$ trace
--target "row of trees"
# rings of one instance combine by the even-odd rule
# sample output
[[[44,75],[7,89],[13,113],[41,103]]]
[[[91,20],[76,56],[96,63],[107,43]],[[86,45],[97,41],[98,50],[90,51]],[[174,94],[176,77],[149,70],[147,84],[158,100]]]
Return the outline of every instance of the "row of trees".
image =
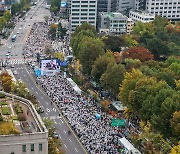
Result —
[[[23,11],[27,11],[30,7],[30,2],[27,0],[20,0],[20,2],[15,2],[17,3],[12,4],[11,9],[11,13],[12,15],[16,15],[20,13],[21,14],[23,14]]]
[[[24,83],[20,81],[16,81],[16,82],[12,80],[12,76],[7,73],[9,72],[2,72],[0,75],[2,87],[5,92],[12,93],[17,95],[21,97],[23,97],[29,100],[35,105],[37,105],[37,101],[35,96],[31,94],[27,88],[27,87]]]
[[[6,25],[7,25],[11,18],[11,14],[9,10],[8,10],[2,15],[4,16],[0,17],[0,33],[2,33],[3,27],[4,29]]]
[[[43,118],[43,121],[45,125],[48,130],[48,137],[49,135],[48,144],[48,153],[53,154],[64,154],[64,151],[60,148],[62,148],[62,144],[60,140],[58,138],[54,138],[53,135],[54,130],[55,132],[55,125],[53,121],[47,118]]]
[[[100,83],[103,88],[109,90],[115,96],[119,95],[119,98],[125,106],[127,106],[130,112],[138,116],[143,122],[145,127],[142,127],[142,135],[138,136],[138,138],[136,133],[137,140],[144,140],[147,150],[149,146],[156,151],[153,152],[162,151],[168,153],[173,145],[178,143],[179,137],[179,115],[180,106],[179,102],[180,90],[179,92],[180,80],[179,74],[180,66],[180,60],[176,57],[169,57],[166,61],[160,62],[161,56],[166,57],[170,55],[177,55],[174,48],[170,50],[168,43],[170,39],[177,47],[179,38],[175,37],[179,34],[178,28],[178,24],[174,25],[167,23],[165,19],[158,16],[154,23],[143,24],[139,22],[134,28],[134,35],[114,36],[98,37],[94,29],[94,27],[86,23],[83,24],[76,29],[71,40],[71,46],[77,59],[75,63],[79,64],[77,68],[83,73],[94,78],[94,80]],[[168,33],[169,40],[165,41],[157,35],[160,30],[164,33]],[[167,29],[169,25],[173,27],[173,32]],[[124,48],[124,52],[118,52]],[[147,124],[148,126],[148,133],[144,130],[147,130]],[[152,37],[146,37],[151,34]],[[159,142],[158,146],[154,145]]]

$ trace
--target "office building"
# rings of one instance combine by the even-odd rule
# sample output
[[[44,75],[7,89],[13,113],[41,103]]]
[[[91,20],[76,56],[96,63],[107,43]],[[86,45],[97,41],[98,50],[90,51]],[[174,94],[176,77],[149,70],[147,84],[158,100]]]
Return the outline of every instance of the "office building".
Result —
[[[129,10],[136,8],[135,7],[135,0],[117,0],[117,9],[116,7],[117,12],[119,12],[123,14],[128,15],[129,14]]]
[[[103,32],[114,35],[119,35],[126,34],[127,32],[127,25],[128,17],[123,15],[120,13],[106,13],[102,12],[101,14],[100,12],[100,22],[99,26],[100,24],[99,30],[101,34]],[[131,30],[130,29],[130,24],[128,24],[128,32],[133,31]]]
[[[1,129],[0,140],[0,154],[48,154],[48,132],[42,121],[40,117],[36,111],[33,105],[30,101],[20,97],[7,93],[0,91],[0,95],[1,94],[5,95],[5,99],[4,103],[1,107],[1,116],[4,120],[1,124],[2,126],[3,122],[8,123],[5,121],[10,121],[11,118],[11,120],[10,124],[14,127],[12,131],[6,135],[4,135],[2,130]],[[3,108],[7,109],[3,111]],[[1,99],[0,97],[1,101],[2,103],[2,97]]]
[[[116,12],[117,2],[117,0],[98,0],[97,3],[97,11],[98,13],[103,12]]]
[[[86,22],[92,25],[96,28],[97,9],[97,0],[71,0],[71,11],[69,19],[70,23],[70,31],[74,31],[77,26],[83,24],[81,23]]]
[[[148,12],[142,11],[133,11],[131,10],[129,14],[129,19],[130,17],[133,21],[135,23],[139,21],[144,22],[142,23],[150,22],[154,21],[155,17],[155,15],[147,13]]]
[[[151,14],[157,15],[161,15],[160,16],[168,18],[169,20],[176,21],[180,21],[180,0],[146,0],[146,11]]]

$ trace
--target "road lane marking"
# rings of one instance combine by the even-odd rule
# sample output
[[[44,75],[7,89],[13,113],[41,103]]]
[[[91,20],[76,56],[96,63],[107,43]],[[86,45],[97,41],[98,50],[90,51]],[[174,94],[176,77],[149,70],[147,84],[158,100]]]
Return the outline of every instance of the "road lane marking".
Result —
[[[62,119],[60,119],[62,123],[63,123]]]
[[[75,147],[75,151],[78,152],[78,151]]]
[[[43,99],[43,97],[40,98]]]
[[[66,131],[64,130],[65,135],[66,133]]]
[[[35,93],[38,95],[38,92]]]
[[[50,97],[41,89],[37,86],[32,76],[33,75],[28,74],[31,80],[34,84],[39,90],[47,99],[51,101]],[[76,135],[76,134],[73,133],[75,132],[72,132],[74,136],[82,148],[86,154],[88,154],[87,150],[86,150],[82,144],[79,139]],[[66,125],[67,125],[70,130],[72,130],[68,123],[61,113],[62,112],[58,112],[61,114],[59,115],[62,115],[63,120],[64,120]],[[25,66],[25,71],[28,72],[26,67]],[[55,104],[56,109],[59,110],[57,106]],[[61,123],[64,123],[61,119],[59,119],[63,122]]]
[[[61,125],[61,123],[58,124]]]
[[[66,148],[67,150],[67,147],[65,143],[64,145]]]
[[[33,86],[31,89],[33,90]]]
[[[45,114],[48,115],[47,111]]]
[[[48,105],[48,102],[45,103]]]
[[[72,142],[70,138],[69,140],[71,142]]]

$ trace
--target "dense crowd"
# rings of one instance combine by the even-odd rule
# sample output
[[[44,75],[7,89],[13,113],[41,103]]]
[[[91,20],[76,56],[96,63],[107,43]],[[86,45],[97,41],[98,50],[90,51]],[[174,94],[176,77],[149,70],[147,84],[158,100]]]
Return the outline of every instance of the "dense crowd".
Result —
[[[38,81],[41,85],[47,94],[47,95],[51,97],[53,102],[57,104],[59,108],[67,119],[73,129],[76,133],[82,143],[90,153],[101,153],[116,154],[119,147],[118,143],[118,139],[124,136],[124,130],[116,127],[111,127],[111,117],[104,112],[101,113],[101,118],[97,120],[95,115],[100,112],[96,104],[92,99],[87,97],[84,95],[79,95],[71,86],[67,79],[63,77],[64,76],[60,74],[56,76],[50,76],[38,77]]]
[[[24,53],[24,56],[27,57],[32,57],[38,53],[44,53],[45,49],[46,46],[50,44],[51,44],[51,42],[48,38],[48,36],[49,26],[43,22],[37,22],[39,23],[34,23],[32,26],[29,36],[26,41],[26,43],[23,49]]]
[[[48,35],[49,30],[49,26],[47,23],[43,22],[38,22],[33,24],[28,38],[27,37],[26,43],[23,49],[24,56],[27,58],[28,57],[32,57],[36,56],[37,53],[44,54],[45,54],[45,50],[47,46],[50,47],[54,46],[57,43],[56,48],[52,48],[52,51],[57,52],[61,52],[66,56],[71,55],[72,53],[72,51],[69,45],[70,40],[68,35],[63,38],[59,38],[59,39],[54,41],[50,40],[49,36]],[[62,44],[60,47],[59,43]],[[52,18],[48,19],[51,20],[51,19]]]

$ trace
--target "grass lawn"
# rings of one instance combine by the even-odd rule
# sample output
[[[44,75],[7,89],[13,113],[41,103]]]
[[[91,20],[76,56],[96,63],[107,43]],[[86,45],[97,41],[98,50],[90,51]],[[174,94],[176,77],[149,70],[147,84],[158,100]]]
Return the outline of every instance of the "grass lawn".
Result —
[[[2,111],[3,115],[10,115],[11,113],[11,109],[10,108],[6,106],[2,106]]]
[[[8,105],[8,103],[6,102],[0,102],[0,106],[3,105]]]

